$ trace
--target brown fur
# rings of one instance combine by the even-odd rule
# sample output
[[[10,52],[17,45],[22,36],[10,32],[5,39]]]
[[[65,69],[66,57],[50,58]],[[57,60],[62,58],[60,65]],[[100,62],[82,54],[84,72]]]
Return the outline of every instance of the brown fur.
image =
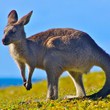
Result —
[[[106,81],[104,86],[99,92],[88,97],[98,98],[99,97],[103,97],[107,96],[110,92],[110,87],[109,89],[110,81],[109,82],[110,74],[110,56],[98,46],[92,38],[86,33],[78,30],[67,28],[61,28],[51,29],[44,32],[39,33],[27,38],[26,37],[24,29],[24,25],[25,25],[29,22],[32,12],[29,13],[23,17],[19,20],[17,20],[16,15],[17,15],[16,11],[11,11],[8,17],[8,23],[5,29],[4,37],[2,41],[4,45],[9,45],[10,51],[10,53],[16,62],[21,72],[22,78],[23,76],[24,85],[28,91],[32,88],[31,79],[33,72],[36,67],[45,70],[47,74],[48,88],[47,99],[57,99],[58,97],[58,81],[60,76],[64,71],[68,71],[70,76],[72,79],[74,83],[76,88],[76,92],[77,92],[75,97],[85,97],[86,95],[83,85],[82,78],[83,73],[87,73],[94,65],[101,67],[105,72],[106,77]],[[25,67],[27,64],[29,71],[29,75],[28,80],[26,80],[25,75]],[[74,98],[74,96],[67,96],[64,98]],[[14,21],[13,23],[11,22]]]

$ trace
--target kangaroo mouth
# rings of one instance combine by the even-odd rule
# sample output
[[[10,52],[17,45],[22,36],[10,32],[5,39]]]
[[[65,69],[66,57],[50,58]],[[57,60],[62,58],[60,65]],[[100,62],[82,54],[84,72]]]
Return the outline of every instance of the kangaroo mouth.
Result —
[[[3,45],[9,45],[10,43],[3,42]]]
[[[10,43],[8,40],[4,39],[2,39],[3,46],[4,45],[9,45]]]

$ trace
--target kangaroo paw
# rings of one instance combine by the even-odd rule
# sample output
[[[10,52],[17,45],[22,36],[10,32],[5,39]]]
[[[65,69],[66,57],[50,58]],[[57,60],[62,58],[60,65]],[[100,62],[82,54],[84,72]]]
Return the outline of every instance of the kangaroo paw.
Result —
[[[24,87],[26,87],[26,82],[23,83]]]
[[[32,88],[32,84],[30,83],[26,83],[25,86],[26,89],[29,90]]]

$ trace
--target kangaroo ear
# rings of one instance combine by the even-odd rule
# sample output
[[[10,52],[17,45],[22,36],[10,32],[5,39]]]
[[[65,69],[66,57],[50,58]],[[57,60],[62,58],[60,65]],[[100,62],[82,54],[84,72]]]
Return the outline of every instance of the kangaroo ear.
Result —
[[[18,20],[18,16],[16,11],[14,10],[13,10],[9,13],[8,18],[8,25],[11,24],[16,23]]]
[[[30,11],[27,15],[23,16],[20,20],[18,20],[17,24],[24,25],[26,25],[30,20],[31,16],[33,12],[32,10],[31,13]]]

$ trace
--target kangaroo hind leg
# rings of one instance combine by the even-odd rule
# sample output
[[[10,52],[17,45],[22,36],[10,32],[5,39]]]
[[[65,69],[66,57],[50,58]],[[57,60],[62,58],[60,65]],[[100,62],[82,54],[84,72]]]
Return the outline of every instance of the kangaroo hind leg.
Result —
[[[80,98],[87,96],[86,95],[83,84],[82,77],[82,73],[72,72],[74,71],[69,71],[69,75],[73,81],[75,85],[76,91],[76,96],[68,95],[63,98],[67,99]]]

